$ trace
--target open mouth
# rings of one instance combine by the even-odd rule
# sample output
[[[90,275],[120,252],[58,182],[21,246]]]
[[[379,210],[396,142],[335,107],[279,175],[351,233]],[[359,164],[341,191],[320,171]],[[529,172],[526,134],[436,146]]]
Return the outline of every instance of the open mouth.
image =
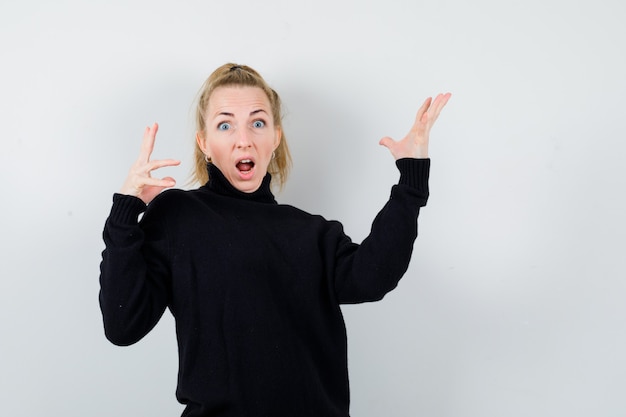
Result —
[[[243,159],[236,164],[237,169],[244,174],[250,172],[253,168],[255,164],[252,160],[248,159]]]

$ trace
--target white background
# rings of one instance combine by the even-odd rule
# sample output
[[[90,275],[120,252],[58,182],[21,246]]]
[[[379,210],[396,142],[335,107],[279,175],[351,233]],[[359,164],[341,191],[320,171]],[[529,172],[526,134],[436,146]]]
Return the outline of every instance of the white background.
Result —
[[[177,360],[173,322],[168,312],[152,333],[134,346],[119,349],[104,339],[97,297],[102,228],[112,200],[137,154],[144,126],[160,122],[155,157],[181,158],[184,164],[169,171],[183,187],[191,169],[193,100],[203,81],[215,67],[230,61],[254,66],[282,96],[286,107],[285,128],[295,162],[293,173],[279,200],[342,222],[349,236],[360,242],[398,175],[391,157],[377,142],[386,134],[400,140],[410,126],[424,97],[449,90],[454,94],[431,134],[431,200],[420,216],[420,232],[411,266],[398,288],[379,303],[344,307],[348,329],[353,416],[513,417],[518,416],[622,416],[626,414],[626,263],[625,180],[626,6],[621,0],[572,1],[559,0],[311,1],[21,1],[2,0],[0,7],[0,178],[2,185],[0,228],[0,416],[177,416],[183,408],[174,400]]]

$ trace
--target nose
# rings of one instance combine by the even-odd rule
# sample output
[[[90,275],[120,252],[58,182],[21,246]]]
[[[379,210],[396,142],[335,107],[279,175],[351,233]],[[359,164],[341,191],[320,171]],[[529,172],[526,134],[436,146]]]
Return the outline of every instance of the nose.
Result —
[[[251,140],[249,134],[249,132],[245,129],[238,129],[238,133],[236,145],[239,148],[246,148],[251,146]]]

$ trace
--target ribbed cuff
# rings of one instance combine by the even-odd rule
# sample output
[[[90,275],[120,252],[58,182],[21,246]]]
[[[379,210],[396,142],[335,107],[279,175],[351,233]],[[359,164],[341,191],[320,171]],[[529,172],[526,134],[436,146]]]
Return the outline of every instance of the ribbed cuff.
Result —
[[[142,200],[137,197],[116,193],[113,195],[113,205],[109,216],[110,220],[118,224],[137,224],[139,215],[146,210],[146,205]]]
[[[400,177],[399,184],[406,185],[428,192],[428,185],[430,166],[430,159],[401,158],[401,159],[396,160],[396,165],[400,172]]]

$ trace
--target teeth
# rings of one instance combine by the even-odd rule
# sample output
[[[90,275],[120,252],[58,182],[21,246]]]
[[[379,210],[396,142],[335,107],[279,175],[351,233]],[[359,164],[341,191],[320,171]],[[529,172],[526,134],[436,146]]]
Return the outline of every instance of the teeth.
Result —
[[[245,160],[241,160],[240,163],[244,163],[248,164],[246,163],[251,163],[252,161],[248,159],[243,159]]]

